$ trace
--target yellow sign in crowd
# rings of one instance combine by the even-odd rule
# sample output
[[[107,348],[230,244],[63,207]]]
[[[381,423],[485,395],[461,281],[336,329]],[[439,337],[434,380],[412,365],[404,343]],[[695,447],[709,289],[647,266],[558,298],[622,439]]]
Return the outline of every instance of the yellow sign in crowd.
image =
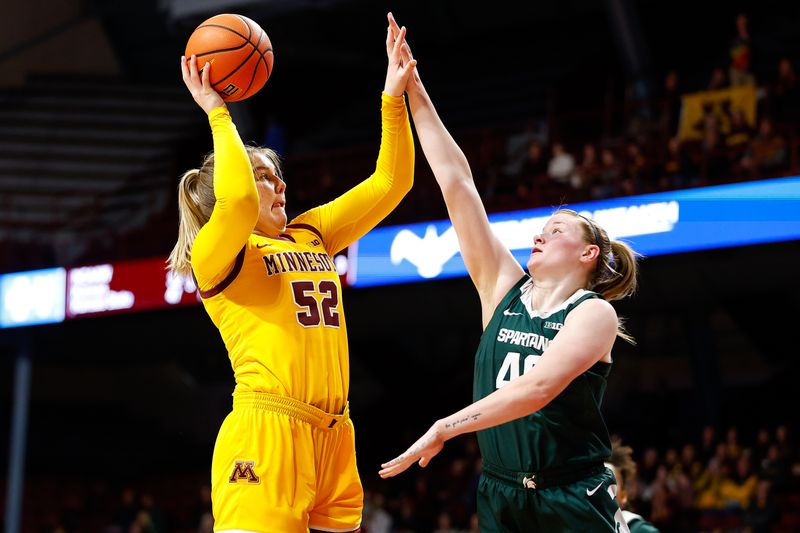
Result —
[[[687,94],[683,96],[679,132],[679,137],[681,141],[701,140],[705,127],[706,120],[711,116],[716,117],[719,127],[719,132],[723,134],[729,134],[731,126],[731,117],[736,110],[741,110],[747,123],[751,126],[755,126],[756,116],[756,86],[738,86],[725,89]]]

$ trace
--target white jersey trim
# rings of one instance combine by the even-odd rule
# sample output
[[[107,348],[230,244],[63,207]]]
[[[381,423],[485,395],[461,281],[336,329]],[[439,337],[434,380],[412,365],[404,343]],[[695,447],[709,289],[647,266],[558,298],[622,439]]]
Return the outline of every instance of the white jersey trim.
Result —
[[[643,520],[643,517],[639,515],[632,512],[626,510],[622,510],[623,517],[625,518],[626,523],[630,524],[632,521],[639,520]]]
[[[565,309],[583,296],[592,292],[584,289],[579,289],[560,305],[556,308],[552,310],[543,312],[533,308],[532,303],[532,297],[533,279],[531,278],[522,285],[519,290],[521,294],[520,299],[528,312],[531,318],[547,318],[555,313]]]

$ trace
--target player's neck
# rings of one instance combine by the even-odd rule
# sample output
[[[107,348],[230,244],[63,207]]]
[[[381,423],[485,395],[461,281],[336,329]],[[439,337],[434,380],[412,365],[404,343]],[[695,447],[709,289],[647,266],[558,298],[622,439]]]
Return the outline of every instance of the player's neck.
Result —
[[[531,296],[531,303],[534,309],[541,311],[549,311],[558,307],[578,290],[584,287],[583,280],[570,276],[571,277],[537,279],[533,278],[533,290]]]

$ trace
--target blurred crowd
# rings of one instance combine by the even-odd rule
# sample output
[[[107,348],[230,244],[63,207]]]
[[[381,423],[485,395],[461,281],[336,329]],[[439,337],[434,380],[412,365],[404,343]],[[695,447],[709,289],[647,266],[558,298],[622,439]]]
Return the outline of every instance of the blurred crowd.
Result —
[[[773,65],[759,65],[763,80],[755,78],[747,16],[741,13],[736,19],[736,30],[726,62],[712,70],[707,84],[682,83],[679,70],[667,71],[659,88],[643,80],[628,84],[621,109],[600,109],[596,120],[607,114],[621,115],[611,126],[600,128],[589,119],[567,127],[568,112],[515,125],[491,126],[454,133],[471,164],[475,180],[489,211],[534,207],[782,176],[798,173],[798,122],[800,118],[800,85],[792,59],[779,56]],[[351,185],[363,175],[352,170],[368,171],[369,165],[354,167],[353,157],[362,157],[371,164],[374,155],[371,150],[356,154],[327,154],[287,159],[289,171],[303,177],[298,183],[316,182],[318,186],[288,188],[292,203],[300,210],[324,202]],[[702,115],[696,118],[682,111],[686,94],[711,93],[752,86],[756,102],[746,104],[726,95],[704,104]],[[436,188],[422,156],[415,189]],[[425,202],[413,202],[414,215],[421,216],[431,210]],[[588,138],[582,132],[603,129],[601,137]],[[418,190],[411,193],[415,198],[432,197],[435,203],[436,193],[420,194]],[[275,122],[270,121],[266,138],[274,138]]]
[[[696,439],[688,438],[674,446],[634,445],[634,457],[639,466],[635,478],[626,480],[629,509],[648,520],[663,532],[693,532],[780,533],[800,530],[800,448],[787,424],[771,428],[764,427],[742,435],[736,426],[719,431],[711,426],[704,427]],[[30,480],[26,486],[24,530],[45,533],[75,533],[92,530],[104,533],[211,533],[213,528],[208,481],[199,474],[181,477],[170,474],[120,485],[98,480]],[[473,434],[457,439],[425,469],[416,468],[398,477],[383,481],[362,468],[365,491],[363,533],[477,533],[476,492],[481,470],[480,454]]]

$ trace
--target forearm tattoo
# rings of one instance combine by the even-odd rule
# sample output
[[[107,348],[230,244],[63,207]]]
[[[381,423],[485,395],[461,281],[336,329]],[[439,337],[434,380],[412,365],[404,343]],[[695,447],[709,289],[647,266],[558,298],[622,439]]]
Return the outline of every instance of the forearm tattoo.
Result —
[[[445,427],[449,429],[454,428],[465,423],[472,421],[477,421],[481,417],[481,413],[477,413],[468,415],[458,420],[452,421],[454,422],[445,423]]]

